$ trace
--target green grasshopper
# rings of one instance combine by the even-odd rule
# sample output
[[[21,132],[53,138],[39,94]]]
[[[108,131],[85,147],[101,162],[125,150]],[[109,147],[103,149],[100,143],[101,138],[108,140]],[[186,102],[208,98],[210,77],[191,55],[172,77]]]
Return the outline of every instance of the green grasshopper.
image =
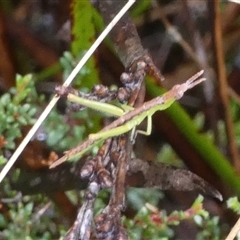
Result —
[[[89,135],[88,139],[78,146],[70,150],[61,158],[52,164],[49,168],[52,168],[69,159],[78,156],[78,157],[84,154],[94,146],[100,143],[108,138],[115,137],[123,134],[132,130],[131,136],[133,137],[135,133],[139,133],[146,135],[150,135],[152,127],[152,123],[151,118],[153,114],[157,111],[165,110],[173,104],[177,100],[181,98],[186,91],[192,88],[198,84],[206,80],[205,78],[199,78],[203,73],[203,69],[190,78],[183,84],[176,85],[170,90],[161,96],[155,98],[149,101],[145,102],[142,106],[135,108],[129,106],[121,108],[107,103],[102,103],[97,101],[85,99],[70,93],[66,95],[69,101],[76,102],[84,106],[119,117],[114,121],[110,124],[97,133],[91,134]],[[147,127],[146,131],[142,131],[138,130],[135,132],[135,128],[147,117]],[[62,94],[60,90],[58,94]]]

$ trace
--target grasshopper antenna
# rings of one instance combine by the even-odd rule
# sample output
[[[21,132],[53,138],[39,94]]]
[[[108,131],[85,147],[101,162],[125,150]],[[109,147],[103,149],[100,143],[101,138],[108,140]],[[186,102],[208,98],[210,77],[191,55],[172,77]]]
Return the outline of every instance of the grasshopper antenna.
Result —
[[[189,79],[187,80],[186,84],[188,85],[188,89],[190,89],[197,85],[201,82],[206,80],[207,79],[203,78],[198,79],[202,74],[203,76],[204,70],[202,70],[200,71],[193,76]]]

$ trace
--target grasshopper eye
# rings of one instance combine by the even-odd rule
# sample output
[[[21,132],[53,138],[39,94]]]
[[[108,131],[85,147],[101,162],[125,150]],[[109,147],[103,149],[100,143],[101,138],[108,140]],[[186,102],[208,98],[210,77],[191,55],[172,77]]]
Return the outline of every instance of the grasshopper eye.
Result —
[[[184,87],[184,85],[175,85],[173,88],[173,89],[175,93],[175,97],[177,100],[181,98],[184,94],[184,93],[186,90]]]

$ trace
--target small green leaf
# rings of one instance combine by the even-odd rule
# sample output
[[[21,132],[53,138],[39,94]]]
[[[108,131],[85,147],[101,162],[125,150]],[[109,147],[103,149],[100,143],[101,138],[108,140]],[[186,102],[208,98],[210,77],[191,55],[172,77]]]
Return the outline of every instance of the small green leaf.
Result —
[[[1,104],[5,106],[7,106],[11,101],[10,96],[11,95],[7,93],[5,94],[1,97]]]
[[[18,104],[24,100],[31,91],[31,89],[27,87],[30,83],[32,79],[32,75],[30,74],[28,74],[24,76],[18,75],[17,74],[16,83],[16,95],[15,95],[13,100],[15,104]]]
[[[31,203],[26,204],[24,211],[24,215],[27,217],[31,215],[32,214],[33,206],[33,202],[29,202]]]
[[[23,116],[19,116],[21,117],[17,117],[19,118],[17,119],[20,124],[24,126],[28,124],[28,122]]]
[[[0,165],[2,165],[6,163],[7,161],[6,157],[5,159],[4,156],[0,155]],[[0,214],[0,216],[1,216],[1,215]],[[0,223],[0,225],[1,225],[1,224]]]
[[[227,201],[227,206],[228,208],[233,210],[235,212],[239,214],[240,214],[240,203],[238,199],[238,197],[231,197],[233,198],[229,198]]]

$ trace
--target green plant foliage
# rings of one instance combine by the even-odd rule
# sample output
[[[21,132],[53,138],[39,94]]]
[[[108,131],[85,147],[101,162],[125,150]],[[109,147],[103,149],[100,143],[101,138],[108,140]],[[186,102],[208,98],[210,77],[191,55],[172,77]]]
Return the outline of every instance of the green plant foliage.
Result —
[[[7,161],[6,157],[5,159],[4,156],[0,155],[0,165],[2,165],[6,163]]]
[[[6,178],[0,186],[0,191],[5,194],[1,196],[1,201],[4,206],[9,209],[7,213],[3,211],[0,212],[0,239],[7,239],[44,240],[59,239],[59,236],[66,234],[66,226],[59,222],[59,213],[50,202],[48,197],[41,194],[30,196],[27,195],[23,196],[18,192],[12,190],[9,179]],[[16,172],[18,171],[14,171],[13,177],[17,179]]]
[[[102,32],[104,29],[104,23],[102,18],[98,11],[94,8],[92,8],[92,17],[93,23],[95,27],[98,32]],[[109,43],[111,42],[107,40],[108,36],[105,40],[106,42],[106,39]]]
[[[238,147],[240,146],[240,125],[239,118],[240,112],[239,103],[235,102],[236,101],[231,101],[230,108],[231,112],[231,116],[232,116],[234,122],[234,126],[235,140]]]
[[[43,206],[47,203],[47,198],[40,197],[41,199],[41,204],[38,200],[39,196],[28,198],[30,197],[24,197],[20,202],[8,204],[10,209],[9,212],[9,218],[6,218],[4,215],[0,214],[0,228],[4,230],[0,232],[4,237],[4,239],[15,239],[42,240],[46,240],[56,238],[62,232],[63,235],[67,232],[63,231],[63,226],[58,225],[58,227],[53,219],[58,215],[55,212],[54,215],[51,208],[47,211],[39,215],[39,211],[45,207]]]
[[[63,71],[63,79],[66,79],[71,73],[74,68],[78,62],[72,53],[67,51],[65,51],[60,59],[60,63],[62,67]],[[92,69],[90,69],[87,65],[83,65],[85,66],[83,67],[78,75],[79,79],[82,79],[89,75]],[[77,59],[79,59],[84,56],[85,52],[86,51],[82,51],[78,53],[79,57]],[[85,81],[81,84],[81,88],[84,86],[88,88],[88,89],[91,87],[86,84],[85,86]],[[76,82],[75,80],[73,84],[77,85],[79,84],[75,84]],[[93,67],[95,66],[90,66]]]
[[[204,198],[200,195],[194,202],[190,208],[184,211],[174,211],[168,215],[165,210],[160,211],[153,206],[152,212],[148,207],[145,206],[140,209],[133,220],[129,220],[125,218],[123,220],[127,228],[128,233],[131,239],[168,239],[174,237],[174,231],[173,227],[179,225],[182,221],[190,219],[194,220],[198,227],[202,228],[202,230],[197,237],[197,239],[220,239],[220,229],[218,219],[218,217],[211,218],[209,213],[202,207]]]
[[[157,160],[162,163],[165,163],[176,167],[181,168],[185,165],[184,164],[174,151],[173,151],[172,147],[168,144],[164,144],[161,148],[161,149],[157,156]]]
[[[129,205],[135,210],[139,211],[144,206],[146,202],[153,204],[151,205],[156,205],[159,201],[159,200],[163,198],[163,193],[157,189],[149,189],[133,188],[129,188],[127,192],[127,197]]]
[[[226,203],[227,203],[227,207],[235,212],[240,215],[240,203],[238,199],[238,197],[231,197],[233,198],[229,198]]]
[[[60,62],[57,62],[57,63],[51,66],[46,68],[39,73],[35,73],[34,76],[34,78],[35,82],[39,82],[54,76],[54,75],[59,73],[62,69]]]
[[[95,28],[93,22],[93,17],[95,10],[90,2],[91,1],[84,1],[72,0],[71,8],[72,10],[72,33],[73,39],[71,47],[74,57],[79,58],[83,55],[85,51],[89,49],[95,38]],[[95,66],[96,65],[93,57],[86,63],[86,67],[88,70],[85,74],[79,73],[82,75],[77,79],[75,81],[75,86],[79,86],[83,85],[89,88],[93,86],[94,84],[98,82],[98,74],[97,70]]]
[[[131,11],[131,17],[133,17],[133,18],[138,16],[142,14],[144,14],[142,13],[148,10],[151,4],[151,0],[139,0],[141,1],[136,1],[136,4],[135,4],[133,9]]]
[[[221,231],[225,230],[221,227],[220,229],[219,222],[219,217],[216,216],[212,217],[211,217],[207,211],[204,211],[202,215],[198,215],[194,217],[194,219],[197,225],[200,229],[200,230],[196,237],[197,240],[201,240],[210,239],[217,240],[221,239]]]
[[[35,115],[37,108],[36,109],[37,95],[35,89],[33,85],[32,76],[30,75],[23,76],[17,75],[16,82],[16,87],[10,89],[10,91],[2,95],[0,99],[0,135],[2,139],[3,145],[1,150],[5,149],[11,149],[15,148],[15,139],[21,137],[21,127],[29,124],[33,124],[35,121],[34,115]],[[1,162],[4,160],[1,158]]]
[[[87,111],[83,111],[77,116],[82,115],[79,117],[75,116],[75,119],[73,113],[71,121],[73,122],[78,120],[80,121],[84,121],[83,124],[75,125],[75,123],[72,127],[64,122],[64,117],[60,115],[56,111],[52,111],[49,115],[44,124],[44,128],[47,133],[47,137],[46,141],[49,147],[50,146],[53,150],[58,151],[63,151],[67,149],[71,148],[81,142],[86,136],[87,124],[86,125],[88,113]],[[89,120],[88,123],[90,122]]]

